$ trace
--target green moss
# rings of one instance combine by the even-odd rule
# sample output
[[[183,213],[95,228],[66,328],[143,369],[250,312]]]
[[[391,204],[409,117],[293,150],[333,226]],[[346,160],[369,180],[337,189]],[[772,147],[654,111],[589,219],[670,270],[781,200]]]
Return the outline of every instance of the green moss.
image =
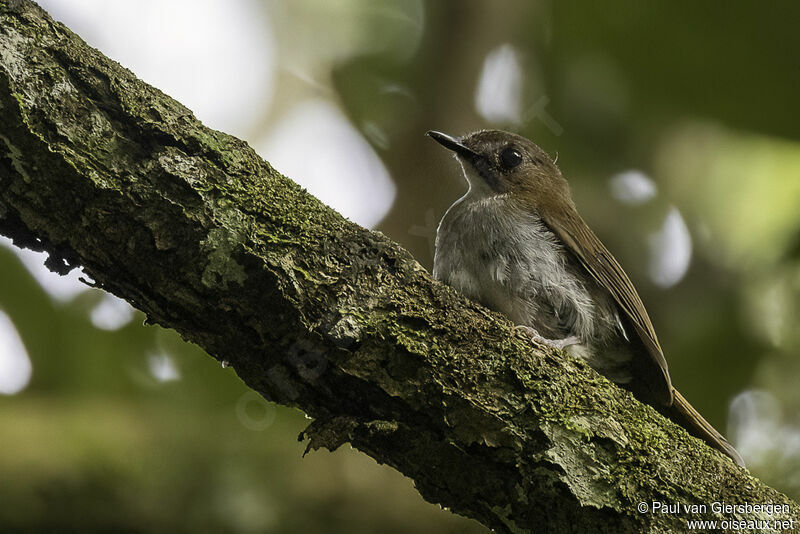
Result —
[[[31,179],[27,171],[24,166],[24,159],[21,150],[14,146],[6,136],[0,134],[0,141],[5,145],[6,151],[6,155],[11,162],[14,169],[22,178],[26,183],[30,183]]]
[[[233,259],[234,253],[242,242],[240,233],[222,227],[211,229],[203,245],[208,252],[206,265],[203,271],[201,281],[207,288],[220,287],[227,290],[229,283],[234,282],[242,286],[246,282],[247,276],[243,267]]]

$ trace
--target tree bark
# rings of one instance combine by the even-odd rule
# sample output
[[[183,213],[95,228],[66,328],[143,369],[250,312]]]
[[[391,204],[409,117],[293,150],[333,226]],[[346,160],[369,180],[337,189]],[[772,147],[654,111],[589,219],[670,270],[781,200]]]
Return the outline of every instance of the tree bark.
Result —
[[[432,279],[409,254],[385,236],[350,223],[261,160],[245,142],[202,126],[189,110],[91,48],[29,0],[0,0],[0,231],[20,246],[49,252],[48,266],[60,274],[81,266],[93,284],[123,298],[147,314],[148,321],[172,328],[219,360],[229,362],[247,385],[271,400],[302,409],[315,420],[304,433],[311,449],[338,447],[345,442],[412,478],[423,497],[502,532],[657,532],[686,530],[686,519],[800,521],[797,505],[574,359],[527,342],[507,319],[470,301]],[[769,514],[743,511],[713,512],[713,503],[782,505],[788,509]],[[706,505],[707,513],[653,513],[653,503]]]

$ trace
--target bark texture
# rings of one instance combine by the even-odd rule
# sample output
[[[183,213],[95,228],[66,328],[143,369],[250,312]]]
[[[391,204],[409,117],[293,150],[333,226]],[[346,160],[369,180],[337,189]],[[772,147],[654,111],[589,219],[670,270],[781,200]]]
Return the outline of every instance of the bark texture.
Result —
[[[173,328],[219,360],[229,362],[249,386],[271,400],[302,409],[315,419],[305,433],[310,447],[334,449],[345,442],[412,478],[423,497],[502,532],[661,532],[686,530],[685,519],[800,519],[797,506],[579,362],[527,343],[506,319],[471,302],[432,279],[407,252],[380,233],[368,231],[342,218],[259,158],[245,142],[202,126],[189,110],[91,48],[29,0],[0,0],[0,231],[20,246],[49,252],[48,267],[61,274],[80,266],[96,285],[125,299],[146,313],[150,322]],[[713,513],[709,506],[712,502],[788,504],[789,514]],[[638,502],[657,502],[709,505],[706,514],[637,512]]]

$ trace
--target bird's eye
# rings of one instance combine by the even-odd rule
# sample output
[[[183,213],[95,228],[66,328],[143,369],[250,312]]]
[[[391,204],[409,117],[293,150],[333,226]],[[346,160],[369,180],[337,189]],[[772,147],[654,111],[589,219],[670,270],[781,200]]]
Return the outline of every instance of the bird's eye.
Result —
[[[512,147],[507,147],[500,153],[500,157],[499,157],[502,167],[508,170],[512,169],[518,166],[522,161],[522,156],[518,150]]]

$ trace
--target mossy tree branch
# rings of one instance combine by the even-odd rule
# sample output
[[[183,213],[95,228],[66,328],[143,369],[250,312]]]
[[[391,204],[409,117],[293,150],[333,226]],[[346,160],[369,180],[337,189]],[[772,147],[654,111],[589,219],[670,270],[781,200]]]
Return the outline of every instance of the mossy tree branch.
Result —
[[[796,505],[579,362],[528,344],[506,319],[471,302],[433,280],[404,250],[384,236],[350,223],[264,162],[242,141],[202,126],[189,110],[91,48],[28,0],[0,0],[0,231],[20,246],[49,252],[48,266],[60,274],[80,265],[98,286],[125,299],[146,313],[150,322],[173,328],[217,359],[228,361],[249,386],[271,400],[300,408],[315,419],[305,433],[311,448],[334,448],[346,442],[414,479],[421,495],[502,532],[620,532],[684,530],[687,515],[638,513],[637,503],[780,503],[792,508],[771,518],[800,519]],[[753,519],[753,514],[715,514],[710,511],[695,517]]]

